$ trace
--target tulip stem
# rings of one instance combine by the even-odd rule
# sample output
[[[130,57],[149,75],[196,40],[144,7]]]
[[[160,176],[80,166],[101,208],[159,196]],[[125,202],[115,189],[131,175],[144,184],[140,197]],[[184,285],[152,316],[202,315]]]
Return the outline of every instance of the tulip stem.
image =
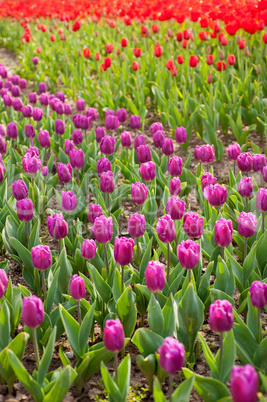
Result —
[[[38,345],[36,332],[36,328],[32,328],[33,339],[34,349],[36,361],[37,368],[39,368],[40,359],[39,356]]]
[[[108,258],[106,244],[104,244],[104,251],[106,266],[108,276],[109,274],[109,267]]]
[[[58,256],[60,256],[61,252],[61,239],[59,239],[58,248]]]
[[[169,285],[169,281],[170,267],[170,246],[168,241],[167,246],[167,282]]]
[[[121,291],[123,294],[124,282],[124,266],[121,266]]]
[[[114,363],[115,379],[118,384],[118,353],[114,353]]]
[[[262,232],[264,235],[265,225],[265,215],[264,217],[265,214],[263,210],[262,212]]]
[[[246,213],[248,213],[248,198],[247,197],[245,198],[246,202]]]
[[[191,271],[189,268],[188,272],[189,280],[189,284],[190,284],[192,280],[191,275]]]
[[[220,365],[219,369],[221,376],[222,374],[222,367],[223,351],[223,333],[224,332],[220,333]]]
[[[236,161],[234,161],[234,177],[236,174]]]
[[[61,147],[63,151],[63,140],[62,135],[60,136],[61,140]]]
[[[158,302],[158,294],[159,293],[155,292],[155,298]]]
[[[257,342],[260,343],[260,333],[261,329],[260,314],[260,309],[257,309]]]
[[[244,261],[245,261],[247,254],[247,238],[245,238],[244,245]]]
[[[43,292],[44,300],[45,300],[46,295],[46,291],[45,276],[45,272],[43,271],[41,271],[42,281]]]
[[[108,211],[110,214],[110,196],[108,192],[107,197],[108,207]]]
[[[138,261],[139,265],[141,262],[141,258],[140,247],[139,240],[137,237],[137,249]]]
[[[28,226],[28,222],[25,221],[25,227],[27,239],[28,244],[29,246],[30,240]]]
[[[78,186],[80,186],[80,180],[79,175],[79,171],[77,168],[77,178]]]
[[[225,249],[226,248],[222,247],[222,259],[225,260]]]
[[[173,377],[171,374],[169,377],[169,389],[168,394],[169,398],[169,402],[172,402],[173,384]]]
[[[80,325],[82,320],[81,319],[81,313],[80,304],[80,300],[77,300],[77,306],[78,320],[78,321]]]

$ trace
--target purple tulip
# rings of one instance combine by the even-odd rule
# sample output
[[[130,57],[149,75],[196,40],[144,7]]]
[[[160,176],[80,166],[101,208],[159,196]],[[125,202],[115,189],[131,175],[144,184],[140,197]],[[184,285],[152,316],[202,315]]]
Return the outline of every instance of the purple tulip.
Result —
[[[3,137],[0,136],[0,154],[2,155],[6,154],[7,146],[5,141]]]
[[[69,151],[70,162],[71,164],[74,169],[82,169],[82,168],[84,165],[84,153],[82,149],[77,150],[73,149]]]
[[[232,236],[233,232],[232,221],[223,218],[215,222],[215,232],[214,236],[216,244],[221,247],[228,247],[229,245],[232,241]]]
[[[180,194],[181,190],[181,183],[179,178],[177,177],[175,177],[170,180],[170,183],[169,188],[171,195],[179,196],[178,195]]]
[[[39,270],[44,271],[48,269],[51,265],[52,261],[52,257],[50,248],[47,246],[41,245],[37,245],[39,246],[33,247],[31,248],[31,252],[32,262],[35,268]]]
[[[3,96],[3,98],[4,104],[6,108],[12,107],[13,105],[12,97],[9,95],[7,94]]]
[[[1,97],[3,98],[4,95],[8,94],[8,90],[5,88],[1,88],[0,93]]]
[[[65,94],[62,92],[58,92],[56,95],[56,96],[60,101],[64,103],[65,101]]]
[[[218,207],[224,204],[226,200],[227,196],[227,189],[221,185],[220,184],[216,184],[214,185],[210,185],[204,188],[204,197],[207,199],[211,206],[216,207]]]
[[[24,297],[23,300],[22,312],[21,316],[25,323],[29,328],[35,328],[39,326],[43,323],[44,317],[45,316],[43,304],[41,300],[37,297],[35,295],[28,297]]]
[[[38,137],[38,140],[41,146],[41,147],[46,148],[48,148],[50,145],[50,136],[48,131],[46,130],[40,130]]]
[[[260,281],[255,281],[250,285],[250,290],[251,302],[253,306],[254,307],[258,309],[263,309],[267,304],[267,283],[264,283]]]
[[[258,399],[257,395],[258,391],[258,374],[254,367],[248,364],[244,366],[236,366],[238,365],[233,366],[232,370],[230,390],[234,402],[256,402]]]
[[[185,212],[185,203],[184,201],[179,199],[180,198],[176,196],[172,196],[167,199],[166,208],[166,214],[170,215],[173,220],[181,220]]]
[[[262,176],[264,181],[267,182],[267,166],[264,166],[262,170]]]
[[[30,146],[26,152],[25,157],[27,154],[27,157],[39,157],[39,149],[37,147],[33,146],[31,146],[31,148]]]
[[[159,131],[163,132],[163,127],[161,123],[157,122],[153,123],[150,127],[150,132],[152,136],[157,132]]]
[[[253,160],[252,155],[248,152],[247,152],[240,154],[237,158],[237,164],[240,170],[244,172],[247,172],[251,170],[253,165]]]
[[[43,93],[40,95],[40,104],[44,107],[48,106],[49,103],[47,94]]]
[[[177,255],[180,263],[183,268],[188,269],[192,269],[196,267],[199,261],[200,255],[200,248],[199,244],[191,240],[185,240],[187,241],[182,241],[177,247]]]
[[[64,115],[71,115],[72,111],[70,106],[69,104],[65,104],[64,102],[63,107]]]
[[[19,85],[20,89],[26,89],[27,87],[27,83],[26,79],[23,78],[19,80]]]
[[[77,99],[76,106],[77,107],[77,111],[83,111],[85,108],[85,100],[81,98],[79,99]]]
[[[20,112],[21,112],[23,107],[23,103],[20,98],[17,98],[13,100],[13,107],[15,111]]]
[[[139,130],[141,127],[141,120],[139,116],[137,115],[131,115],[130,120],[129,118],[129,122],[131,129],[135,130]]]
[[[121,351],[123,349],[125,341],[125,337],[123,325],[118,318],[114,320],[108,320],[106,321],[103,333],[103,339],[105,347],[107,350],[113,353],[117,353]]]
[[[132,215],[129,215],[128,226],[128,230],[131,237],[135,238],[139,238],[144,235],[146,228],[146,223],[145,216],[137,213],[136,213]]]
[[[135,204],[140,205],[144,204],[147,198],[147,193],[148,191],[146,187],[143,183],[135,182],[137,183],[132,184],[131,187],[131,192],[132,200]]]
[[[94,224],[95,219],[100,216],[103,215],[102,208],[101,206],[97,204],[98,205],[90,203],[89,206],[88,219],[91,224]]]
[[[65,125],[63,121],[59,119],[58,118],[55,122],[55,132],[59,135],[63,135],[65,131]]]
[[[241,149],[238,143],[234,143],[236,144],[230,145],[228,147],[228,155],[230,160],[235,161],[236,161],[241,152]]]
[[[140,163],[145,163],[151,161],[152,157],[150,147],[147,145],[141,145],[137,148],[136,153],[137,151],[137,158]]]
[[[174,152],[173,147],[173,140],[169,138],[165,138],[162,143],[162,150],[163,154],[165,154],[167,156],[171,156],[173,153]]]
[[[29,105],[25,105],[27,106],[23,106],[21,111],[23,115],[25,118],[29,118],[32,117],[33,111],[32,107]]]
[[[174,375],[178,370],[179,372],[184,364],[185,358],[185,350],[184,345],[174,338],[170,337],[166,337],[163,343],[158,350],[159,356],[159,362],[161,367],[171,375]]]
[[[207,172],[208,173],[204,173],[201,178],[201,187],[203,192],[205,188],[210,185],[214,185],[217,180],[215,177],[213,177],[211,173]]]
[[[86,111],[86,116],[91,118],[91,121],[94,121],[98,119],[98,114],[97,109],[93,108],[88,108]]]
[[[46,91],[46,86],[45,82],[40,82],[38,86],[39,95],[40,94],[45,93]]]
[[[249,213],[241,212],[239,216],[238,217],[238,231],[240,235],[246,238],[252,237],[255,233],[257,226],[257,220],[256,216],[252,213],[251,212]]]
[[[123,147],[127,147],[127,148],[131,147],[132,142],[131,133],[127,131],[123,131],[125,132],[121,133],[121,143]]]
[[[0,74],[3,79],[6,79],[8,74],[6,69],[2,64],[0,67]]]
[[[105,193],[111,193],[114,191],[115,185],[113,174],[113,172],[111,171],[106,171],[108,172],[103,172],[100,177],[100,190]]]
[[[104,127],[97,127],[95,131],[96,131],[96,141],[99,143],[101,143],[102,138],[107,135],[106,132],[106,131]]]
[[[248,198],[252,195],[253,191],[254,184],[253,180],[249,177],[244,177],[240,179],[238,186],[238,190],[241,196],[247,198]]]
[[[31,124],[27,124],[26,126],[25,124],[24,131],[27,138],[32,139],[35,137],[35,129]]]
[[[265,155],[263,154],[257,154],[253,155],[253,168],[254,172],[258,172],[262,171],[263,167],[266,166],[267,162],[267,159]]]
[[[84,298],[86,291],[84,280],[83,278],[76,274],[72,276],[70,283],[70,288],[69,288],[71,296],[76,300],[80,300],[83,298]]]
[[[37,96],[36,92],[33,92],[29,94],[29,102],[32,104],[36,104],[37,102]]]
[[[80,145],[83,141],[83,134],[81,130],[77,129],[78,130],[73,130],[72,135],[72,139],[74,144],[76,145]]]
[[[7,132],[6,127],[2,124],[0,124],[0,135],[2,138],[6,138],[7,134]]]
[[[49,167],[45,166],[43,167],[41,172],[44,177],[48,176],[49,172],[48,168]]]
[[[32,116],[35,121],[41,121],[41,120],[43,116],[43,110],[40,108],[36,107],[33,111],[33,116]]]
[[[82,245],[82,255],[85,259],[90,260],[94,258],[96,253],[96,250],[97,248],[94,240],[90,239],[85,239]]]
[[[18,136],[18,129],[16,123],[15,123],[12,122],[7,124],[7,134],[10,139],[16,139]]]
[[[2,269],[0,269],[0,300],[4,295],[6,287],[7,289],[8,283],[8,278],[6,272]]]
[[[160,131],[155,132],[152,137],[154,145],[157,148],[162,148],[162,145],[165,138],[165,134],[164,132],[159,130]]]
[[[4,176],[5,168],[0,162],[0,181],[1,183],[4,179]],[[2,156],[1,154],[0,156]]]
[[[105,118],[106,120],[108,116],[115,116],[115,114],[114,110],[106,110],[105,113]]]
[[[12,96],[16,97],[17,99],[20,95],[20,88],[16,85],[15,85],[11,88],[11,92]],[[13,105],[14,107],[14,102]]]
[[[202,235],[204,230],[203,227],[204,218],[200,217],[196,214],[191,211],[189,211],[184,215],[183,220],[183,228],[185,232],[189,237],[194,238],[200,238]]]
[[[75,210],[77,206],[77,196],[71,191],[65,191],[67,192],[62,191],[61,194],[61,206],[63,211],[68,213]]]
[[[95,238],[96,241],[101,244],[105,244],[109,242],[112,238],[113,232],[113,222],[112,217],[107,218],[103,215],[100,216],[95,218],[92,230],[94,234]]]
[[[28,197],[28,190],[27,186],[25,182],[21,180],[18,180],[13,183],[12,184],[12,193],[14,197],[17,201],[24,199]]]
[[[32,57],[32,62],[36,67],[38,64],[38,60],[39,60],[37,56],[33,56],[35,57]]]
[[[145,279],[147,287],[151,292],[156,293],[157,293],[163,290],[165,286],[166,282],[166,275],[164,265],[158,261],[150,261],[147,266],[147,267],[145,271]]]
[[[59,181],[63,183],[67,183],[71,181],[72,175],[72,168],[70,164],[64,164],[60,162],[57,166],[57,170]]]
[[[116,116],[118,119],[120,123],[122,123],[126,122],[127,118],[127,113],[126,109],[122,108],[116,111]]]
[[[57,239],[61,239],[66,237],[68,233],[68,223],[64,220],[64,216],[61,214],[55,214],[52,216],[48,216],[47,221],[49,234]]]
[[[18,200],[16,204],[17,211],[17,215],[20,220],[26,222],[31,221],[33,217],[34,211],[34,207],[33,203],[31,199],[20,199],[22,200]]]
[[[177,127],[175,131],[175,139],[177,143],[182,144],[186,142],[187,140],[187,133],[185,128],[181,126],[182,127]]]
[[[142,135],[136,135],[134,141],[134,147],[136,151],[138,147],[142,145],[145,145],[145,139],[144,135],[140,134]]]
[[[97,161],[97,173],[99,177],[100,177],[102,173],[106,172],[111,171],[112,168],[111,163],[107,158],[103,157],[101,159]]]
[[[267,211],[267,189],[263,188],[261,188],[257,191],[256,198],[256,203],[255,203],[257,210],[264,212]]]
[[[176,177],[181,175],[182,171],[182,158],[181,158],[177,156],[174,156],[170,158],[168,164],[168,171],[170,175]]]
[[[232,329],[234,321],[234,317],[232,304],[229,301],[225,300],[217,300],[212,304],[210,305],[209,310],[209,322],[210,328],[212,331],[221,333],[224,332],[229,331]]]
[[[172,242],[175,238],[176,236],[175,225],[170,215],[164,215],[164,216],[158,219],[156,227],[157,233],[160,240],[164,243],[168,243]]]
[[[132,260],[133,254],[134,240],[130,238],[122,237],[120,238],[116,237],[114,243],[114,256],[115,260],[119,265],[124,266],[130,264]]]
[[[108,131],[112,130],[116,130],[118,127],[120,123],[119,119],[115,116],[109,115],[110,116],[106,117],[105,122],[105,126]]]
[[[64,145],[64,147],[66,155],[70,155],[70,151],[75,149],[75,145],[73,141],[68,139],[66,139]]]
[[[139,168],[141,176],[143,181],[148,182],[153,181],[156,175],[156,166],[154,162],[151,161],[146,163],[141,164],[140,168]]]
[[[81,115],[80,118],[80,127],[81,129],[86,131],[87,130],[91,128],[91,118],[87,117],[88,116]]]
[[[29,174],[35,174],[40,170],[41,166],[41,161],[38,157],[34,156],[31,156],[30,153],[26,153],[22,160],[22,165],[25,172]]]
[[[112,137],[107,135],[103,137],[100,143],[100,152],[106,155],[111,155],[114,153],[115,149],[116,139]]]

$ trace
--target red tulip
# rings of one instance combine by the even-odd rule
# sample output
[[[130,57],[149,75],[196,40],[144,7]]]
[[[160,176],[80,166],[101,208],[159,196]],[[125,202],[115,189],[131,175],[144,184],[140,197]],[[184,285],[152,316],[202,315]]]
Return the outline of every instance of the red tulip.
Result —
[[[197,66],[198,62],[199,61],[197,56],[193,55],[191,55],[189,61],[190,68],[191,67],[193,68]]]

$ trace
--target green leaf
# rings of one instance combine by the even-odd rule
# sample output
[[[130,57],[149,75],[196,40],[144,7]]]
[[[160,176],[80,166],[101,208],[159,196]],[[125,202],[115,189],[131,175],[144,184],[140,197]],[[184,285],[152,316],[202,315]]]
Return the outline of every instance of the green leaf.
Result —
[[[150,354],[145,358],[141,355],[137,355],[136,358],[136,362],[139,368],[145,376],[148,382],[149,388],[151,392],[152,390],[153,382],[153,378],[156,373],[156,361],[155,354]]]
[[[249,253],[246,258],[243,264],[243,276],[244,284],[245,284],[249,277],[251,273],[254,269],[257,263],[256,256],[256,246],[254,246]]]
[[[60,307],[60,314],[63,325],[69,341],[75,355],[77,359],[81,357],[79,351],[80,351],[78,339],[79,334],[79,330],[80,328],[78,323],[77,322],[68,312],[61,304]]]
[[[148,307],[148,323],[151,330],[156,333],[162,336],[163,335],[164,323],[164,319],[162,311],[160,306],[154,295],[152,293]]]
[[[58,269],[59,271],[58,284],[61,291],[61,293],[65,293],[68,291],[71,277],[72,275],[72,267],[70,261],[68,260],[66,251],[65,247],[64,247],[61,252],[58,260],[55,267],[54,274]]]
[[[264,374],[267,375],[267,337],[265,337],[262,341],[257,349],[255,354],[254,356],[254,360],[256,365],[259,369],[263,370]]]
[[[94,318],[94,315],[96,302],[94,302],[89,309],[84,317],[79,330],[78,339],[80,354],[81,355],[85,354],[88,350],[87,351],[88,347],[89,334],[90,334]]]
[[[174,310],[176,306],[172,295],[171,293],[163,308],[162,312],[164,319],[164,323],[162,336],[165,337],[169,336],[173,336],[173,335],[175,328],[175,314]]]
[[[151,250],[153,239],[154,238],[151,238],[146,246],[146,250],[142,258],[142,260],[140,266],[140,283],[142,283],[144,278],[145,271],[147,267],[148,262],[151,260]]]
[[[50,365],[52,359],[54,348],[55,341],[56,337],[56,327],[54,327],[51,333],[50,337],[39,365],[38,372],[38,382],[40,386],[42,386],[46,375]]]
[[[77,374],[73,368],[69,366],[66,366],[62,371],[60,375],[51,389],[49,393],[44,397],[43,402],[58,401],[63,401],[64,398],[69,389],[77,376]]]
[[[153,386],[153,393],[154,401],[157,402],[167,402],[167,399],[165,397],[158,379],[156,378],[155,378]]]
[[[118,386],[116,383],[116,381],[112,378],[103,362],[101,362],[101,375],[106,389],[109,395],[109,401],[120,401],[124,402],[121,398],[121,394]]]
[[[162,344],[164,342],[164,338],[157,334],[144,328],[139,328],[135,333],[132,339],[132,343],[138,348],[141,354],[145,357],[146,357],[151,354],[154,354]]]
[[[211,370],[212,374],[215,374],[217,379],[219,376],[219,374],[217,369],[216,362],[215,358],[210,349],[204,338],[200,332],[198,332],[198,336],[200,341],[201,342],[204,356]]]
[[[131,287],[130,286],[126,288],[121,296],[118,300],[116,306],[117,313],[120,320],[123,325],[125,334],[126,337],[130,337],[132,334],[136,325],[137,313],[135,305],[135,295],[133,292]]]
[[[90,267],[90,273],[92,280],[95,285],[96,289],[100,296],[103,301],[107,304],[109,301],[111,297],[112,293],[110,286],[106,283],[99,273],[95,267],[91,266]]]
[[[252,306],[250,294],[250,292],[248,292],[247,301],[248,311],[247,316],[246,323],[248,327],[253,334],[256,340],[257,340],[257,336],[258,320],[258,309]],[[259,340],[261,343],[262,337],[262,330],[260,330],[259,333],[260,338]]]
[[[190,378],[189,378],[180,384],[173,394],[172,397],[172,402],[185,402],[189,401],[190,395],[193,387],[194,385],[195,377],[194,375]]]
[[[50,286],[49,287],[45,301],[44,305],[46,313],[49,315],[52,309],[56,293],[57,293],[58,285],[58,279],[60,271],[61,270],[57,270],[54,274],[54,276]]]
[[[6,301],[5,300],[0,308],[0,351],[1,351],[7,347],[11,341],[11,337],[10,332],[11,332],[10,321],[10,312]]]
[[[250,330],[234,310],[235,319],[239,322],[234,324],[233,328],[235,340],[237,348],[237,355],[243,364],[249,364],[253,365],[253,361],[254,353],[258,346],[258,345],[253,334]]]
[[[224,333],[223,334],[223,345],[222,366],[222,371],[220,375],[220,380],[224,383],[226,384],[230,376],[232,369],[233,366],[235,362],[236,352],[235,342],[233,330],[232,328],[231,330]],[[220,356],[221,350],[219,350],[216,356],[216,362],[218,370],[219,372],[220,360]]]
[[[214,289],[218,289],[225,292],[227,294],[231,296],[233,295],[235,288],[235,283],[233,273],[231,269],[231,266],[228,268],[224,260],[223,261],[220,255],[218,258],[218,260],[216,272],[216,279],[214,285]]]
[[[121,396],[120,402],[121,401],[122,402],[127,401],[127,396],[128,396],[130,380],[131,368],[131,359],[129,353],[123,360],[120,365],[118,369],[118,384]]]

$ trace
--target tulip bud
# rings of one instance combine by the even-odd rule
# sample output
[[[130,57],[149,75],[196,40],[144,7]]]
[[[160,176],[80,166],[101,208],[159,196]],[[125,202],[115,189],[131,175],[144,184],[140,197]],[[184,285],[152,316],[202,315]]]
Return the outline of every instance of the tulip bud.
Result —
[[[55,132],[60,135],[63,135],[65,131],[65,125],[63,121],[59,119],[58,118],[55,122]]]
[[[159,130],[160,131],[155,132],[152,137],[154,145],[157,148],[161,148],[163,143],[164,138],[165,140],[165,136],[164,132]]]
[[[96,241],[101,244],[105,244],[109,242],[112,238],[113,232],[113,222],[112,217],[107,218],[103,215],[100,216],[95,218],[92,230],[94,234],[95,238]]]
[[[116,142],[115,138],[114,138],[110,136],[106,135],[101,139],[100,146],[100,152],[106,155],[112,155],[115,151],[115,146]]]
[[[90,260],[94,258],[96,253],[96,250],[97,248],[95,243],[94,240],[90,239],[85,239],[82,245],[82,256],[86,259]]]
[[[81,98],[79,99],[77,99],[76,104],[77,111],[83,111],[85,108],[85,100]]]
[[[97,127],[95,131],[96,131],[96,140],[99,144],[100,143],[103,137],[106,136],[106,132],[104,127]]]
[[[218,221],[215,222],[215,229],[214,238],[217,245],[221,247],[228,247],[232,240],[233,229],[231,220],[227,220],[223,218]]]
[[[77,205],[77,196],[71,191],[62,191],[61,194],[61,206],[63,211],[68,213],[75,210]]]
[[[102,173],[106,172],[111,171],[112,168],[111,163],[107,158],[102,157],[101,159],[97,161],[97,173],[99,177],[100,177]]]
[[[247,364],[244,366],[233,366],[232,371],[230,391],[234,402],[256,402],[258,399],[257,395],[258,389],[258,375],[256,371],[253,366]]]
[[[31,252],[32,262],[35,268],[39,270],[44,271],[48,269],[51,265],[52,261],[52,257],[50,248],[47,246],[39,245],[31,248]]]
[[[207,186],[215,184],[215,182],[218,180],[214,177],[213,177],[211,173],[207,172],[203,174],[201,178],[201,187],[203,192],[204,190]]]
[[[264,181],[267,182],[267,166],[264,166],[262,170],[262,176]]]
[[[259,75],[261,72],[262,71],[261,66],[259,63],[256,69],[256,73]]]
[[[38,137],[38,140],[41,146],[41,147],[46,148],[48,148],[50,145],[50,141],[51,143],[49,133],[47,130],[40,130]]]
[[[89,222],[93,224],[96,218],[102,215],[103,215],[102,208],[100,205],[98,205],[90,203],[89,206],[88,218]]]
[[[249,152],[245,152],[241,154],[237,157],[237,164],[240,170],[246,172],[250,171],[252,168],[253,164],[253,160],[252,156]]]
[[[57,239],[61,239],[66,237],[68,233],[68,223],[64,220],[64,216],[61,214],[55,214],[52,216],[48,216],[47,221],[48,228],[49,234]]]
[[[44,177],[48,176],[49,172],[47,165],[46,167],[45,165],[42,169],[42,174]]]
[[[253,156],[253,168],[254,172],[258,172],[262,171],[262,169],[267,163],[267,159],[265,155],[263,154],[256,154],[254,155]]]
[[[217,207],[221,206],[225,203],[227,196],[227,188],[219,184],[214,184],[216,185],[210,185],[204,188],[204,196],[208,201],[212,207]]]
[[[37,109],[36,107],[33,111],[33,113],[32,118],[33,116],[34,121],[41,121],[41,120],[43,116],[43,111],[42,109],[37,107]]]
[[[230,160],[235,161],[236,161],[238,156],[240,155],[241,149],[238,143],[234,143],[236,144],[230,145],[228,147],[228,155]]]
[[[83,278],[76,274],[72,276],[70,283],[70,293],[72,297],[76,300],[80,300],[84,297],[86,292],[84,280]]]
[[[38,86],[39,95],[40,94],[45,93],[46,91],[46,86],[45,82],[40,82]]]
[[[213,77],[211,73],[209,73],[207,79],[207,83],[209,84],[213,83]]]
[[[119,265],[123,266],[128,265],[132,261],[133,253],[134,242],[133,239],[129,238],[122,237],[120,238],[116,237],[114,243],[114,256],[115,260]]]
[[[153,181],[156,175],[156,167],[154,162],[151,161],[146,163],[141,164],[140,169],[140,173],[143,181],[148,182]]]
[[[172,196],[167,199],[166,208],[166,214],[170,215],[173,220],[178,220],[182,219],[183,216],[185,211],[185,203],[182,199],[181,201],[177,196]]]
[[[33,110],[31,106],[29,105],[25,105],[27,106],[23,106],[21,110],[22,113],[25,118],[29,118],[32,117]]]
[[[36,104],[37,102],[37,96],[36,92],[33,92],[29,94],[29,102],[32,104]]]
[[[77,169],[82,169],[82,168],[84,165],[84,153],[82,149],[77,150],[73,149],[69,152],[70,161],[72,168]]]
[[[159,356],[159,363],[163,370],[167,371],[170,375],[174,375],[177,371],[181,370],[182,366],[184,365],[185,355],[185,350],[184,345],[174,338],[170,337],[166,337],[163,343],[158,350]]]
[[[107,193],[111,193],[114,191],[115,185],[113,174],[113,172],[109,170],[110,171],[104,172],[102,173],[100,177],[100,188],[102,192]]]
[[[261,188],[257,191],[256,198],[256,203],[255,203],[257,210],[264,212],[267,211],[267,189],[263,188]]]
[[[169,188],[171,195],[178,196],[180,194],[181,190],[181,183],[179,178],[177,177],[171,178]]]
[[[251,302],[253,306],[254,307],[258,309],[263,309],[267,304],[267,283],[264,283],[259,281],[255,281],[250,285],[250,290]]]
[[[234,317],[232,304],[229,301],[225,300],[217,300],[212,304],[210,305],[209,310],[209,324],[212,331],[221,333],[224,332],[229,331],[232,329],[234,321]]]
[[[141,145],[137,148],[136,153],[137,151],[137,158],[140,163],[145,163],[151,161],[152,157],[150,147],[147,145]]]
[[[172,155],[174,151],[173,150],[173,140],[169,138],[165,138],[162,143],[162,149],[163,155],[164,153],[167,157],[168,156]]]
[[[80,145],[83,141],[83,134],[81,130],[77,129],[78,130],[73,130],[72,135],[72,139],[74,144],[76,145]]]
[[[113,115],[108,115],[105,119],[105,126],[107,130],[116,130],[118,127],[120,123],[119,119],[115,116]]]
[[[182,144],[186,142],[187,138],[187,133],[185,128],[181,126],[182,127],[177,127],[175,131],[175,139],[177,143]]]
[[[135,182],[137,183],[132,184],[131,187],[131,192],[132,200],[135,204],[140,205],[144,204],[147,198],[147,193],[148,191],[146,187],[143,183]]]
[[[204,230],[203,227],[204,218],[200,217],[196,214],[191,211],[189,211],[184,215],[183,220],[183,228],[185,232],[189,237],[196,238],[200,238],[202,235]]]
[[[252,195],[253,191],[254,184],[253,180],[249,177],[244,177],[240,179],[238,186],[238,191],[242,197],[248,198]]]
[[[127,118],[127,113],[126,109],[122,108],[116,111],[116,116],[118,119],[120,123],[122,123],[126,122]]]
[[[125,336],[123,326],[119,319],[118,318],[115,320],[108,320],[106,321],[103,333],[103,339],[105,347],[107,350],[113,353],[117,353],[121,351],[123,349],[125,341]]]
[[[24,131],[27,138],[32,139],[35,137],[35,128],[30,124],[26,125],[25,124]]]
[[[7,124],[7,134],[10,139],[16,139],[18,136],[18,129],[16,123],[15,123],[12,122]]]
[[[206,50],[207,52],[207,54],[211,54],[211,49],[210,45],[208,45]]]
[[[35,328],[41,325],[43,322],[45,314],[44,313],[44,309],[42,301],[37,297],[35,295],[28,297],[24,297],[23,300],[22,312],[21,316],[25,323],[29,328]]]
[[[7,134],[6,127],[2,124],[0,124],[0,135],[2,138],[6,138]]]
[[[221,50],[219,54],[219,58],[222,62],[223,61],[225,56],[224,57],[224,52],[222,51]]]
[[[0,269],[0,300],[4,295],[6,287],[7,289],[8,283],[8,278],[6,272],[2,269]]]
[[[129,122],[131,129],[135,130],[139,130],[141,127],[141,121],[140,117],[136,115],[132,115],[129,120]]]
[[[144,235],[146,228],[146,223],[145,216],[137,213],[136,213],[132,215],[129,215],[128,226],[128,230],[131,237],[135,238],[139,238]]]
[[[249,50],[247,46],[246,46],[244,50],[244,56],[247,57],[249,56]]]
[[[238,233],[242,236],[246,238],[252,237],[255,233],[257,226],[257,220],[256,216],[252,213],[251,212],[249,213],[241,212],[239,216],[238,217]]]
[[[72,168],[70,164],[64,164],[60,162],[57,167],[57,170],[59,181],[63,183],[69,183],[72,177]]]
[[[16,180],[12,185],[12,193],[15,199],[19,201],[28,197],[28,190],[27,186],[25,182],[21,180]]]
[[[192,269],[196,267],[199,261],[200,255],[200,248],[199,244],[194,242],[191,240],[185,240],[187,241],[182,241],[177,247],[177,255],[180,263],[183,268],[188,269]]]
[[[171,158],[170,157],[168,164],[168,171],[171,176],[180,176],[182,172],[182,158],[175,156]]]
[[[144,135],[140,134],[142,135],[136,135],[134,141],[134,147],[136,151],[138,147],[142,145],[145,145],[145,139]]]
[[[164,215],[163,217],[158,219],[156,227],[157,233],[160,240],[164,243],[169,243],[173,241],[175,239],[176,235],[175,225],[170,215]]]
[[[31,199],[20,199],[22,200],[18,200],[16,204],[17,211],[17,215],[20,220],[26,222],[32,220],[34,212],[34,207],[33,203]]]
[[[145,273],[145,278],[146,284],[149,290],[154,293],[158,293],[158,292],[163,290],[165,286],[166,282],[166,275],[164,265],[158,261],[150,261],[147,266]]]

